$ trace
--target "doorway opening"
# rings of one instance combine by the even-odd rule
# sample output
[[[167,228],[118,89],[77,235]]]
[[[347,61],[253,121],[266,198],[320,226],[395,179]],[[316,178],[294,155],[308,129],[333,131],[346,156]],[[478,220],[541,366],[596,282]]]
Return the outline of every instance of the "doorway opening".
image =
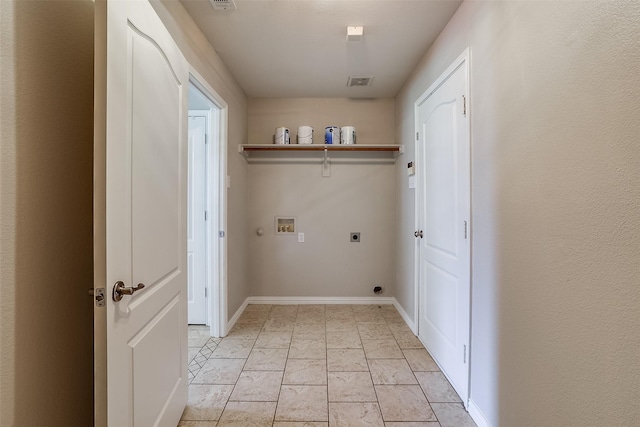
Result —
[[[226,181],[227,105],[217,93],[192,72],[190,76],[188,103],[188,191],[187,226],[188,242],[187,247],[188,295],[188,324],[207,325],[211,337],[220,337],[226,335],[226,242],[225,238],[226,220]]]

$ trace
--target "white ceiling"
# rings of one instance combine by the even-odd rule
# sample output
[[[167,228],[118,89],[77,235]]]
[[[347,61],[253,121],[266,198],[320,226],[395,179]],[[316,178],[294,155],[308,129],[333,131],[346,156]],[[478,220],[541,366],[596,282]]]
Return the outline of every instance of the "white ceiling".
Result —
[[[319,97],[390,98],[394,97],[422,57],[457,9],[462,0],[235,0],[237,11],[215,11],[208,0],[180,0],[249,97]],[[374,76],[371,87],[346,87],[349,75]],[[347,42],[346,26],[364,26],[364,36],[360,42]]]

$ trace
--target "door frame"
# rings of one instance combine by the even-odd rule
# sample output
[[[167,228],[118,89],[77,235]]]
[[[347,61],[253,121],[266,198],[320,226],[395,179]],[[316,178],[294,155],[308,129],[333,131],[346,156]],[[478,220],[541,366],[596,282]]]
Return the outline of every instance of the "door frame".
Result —
[[[212,107],[209,111],[207,135],[211,138],[207,143],[207,168],[206,175],[207,195],[206,208],[211,217],[206,223],[206,250],[208,258],[206,264],[206,286],[208,294],[207,318],[211,336],[222,337],[226,335],[227,313],[227,241],[226,237],[227,221],[227,146],[228,124],[228,104],[191,65],[189,83],[197,90],[211,103]]]
[[[469,222],[468,226],[469,248],[469,329],[467,360],[468,371],[467,397],[463,403],[466,409],[468,409],[470,398],[471,384],[472,326],[473,262],[473,249],[472,240],[473,220],[472,197],[473,193],[472,178],[472,119],[470,98],[472,98],[470,83],[471,77],[471,53],[468,46],[436,79],[428,88],[414,103],[414,125],[416,137],[415,143],[416,175],[416,187],[414,195],[414,230],[420,230],[421,225],[420,210],[423,187],[421,183],[424,170],[419,161],[422,157],[422,148],[418,137],[420,130],[419,108],[453,73],[461,67],[465,67],[467,77],[465,91],[467,95],[466,104],[466,113],[469,120],[469,138],[468,142],[469,150]],[[416,237],[414,249],[414,334],[419,337],[420,301],[420,276],[421,248],[420,241]]]

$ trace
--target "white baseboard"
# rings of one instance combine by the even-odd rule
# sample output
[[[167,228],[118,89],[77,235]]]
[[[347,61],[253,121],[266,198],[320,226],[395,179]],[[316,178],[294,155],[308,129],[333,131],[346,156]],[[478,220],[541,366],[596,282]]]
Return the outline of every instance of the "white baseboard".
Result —
[[[394,304],[395,298],[391,297],[249,297],[245,300],[245,304],[270,304],[281,305],[304,304],[387,304]]]
[[[228,333],[233,327],[237,321],[238,319],[246,308],[248,304],[247,298],[234,314],[232,318],[227,322],[226,329],[224,332],[223,336],[226,336]]]
[[[469,414],[474,421],[478,427],[492,427],[491,423],[487,419],[486,417],[473,401],[469,399],[469,405],[468,410]]]
[[[414,335],[418,335],[415,333],[417,332],[414,321],[411,319],[404,309],[400,304],[394,297],[393,300],[393,304],[403,319],[414,334]]]

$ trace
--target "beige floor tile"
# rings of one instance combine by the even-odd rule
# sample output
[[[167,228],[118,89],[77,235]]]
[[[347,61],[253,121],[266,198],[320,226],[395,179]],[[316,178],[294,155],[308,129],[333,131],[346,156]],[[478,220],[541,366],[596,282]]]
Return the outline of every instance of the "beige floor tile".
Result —
[[[431,408],[419,385],[374,385],[383,416],[385,421],[437,421],[436,417]]]
[[[228,402],[220,419],[217,427],[271,427],[276,409],[276,402]]]
[[[188,362],[191,362],[195,357],[198,353],[201,347],[189,347],[188,350]]]
[[[261,332],[257,338],[254,348],[272,348],[270,349],[283,348],[288,349],[290,345],[292,336],[291,332],[268,332],[264,331],[266,332]]]
[[[332,403],[329,404],[329,417],[331,427],[357,427],[361,426],[374,427],[385,427],[381,414],[380,409],[377,403]]]
[[[293,320],[276,318],[269,318],[264,324],[262,331],[273,332],[292,332],[296,323]]]
[[[300,324],[295,324],[293,334],[293,339],[316,339],[325,340],[326,328],[324,323],[304,323]]]
[[[241,372],[246,361],[246,359],[209,359],[202,368],[193,380],[193,384],[229,384],[234,385],[238,379]]]
[[[361,339],[393,339],[394,337],[391,331],[386,324],[373,323],[363,322],[358,322],[357,325],[358,330]]]
[[[254,349],[251,352],[244,367],[244,371],[280,371],[284,370],[288,353],[288,349]]]
[[[360,349],[327,349],[327,365],[328,371],[369,371],[368,365],[365,357],[364,350]]]
[[[286,368],[284,373],[283,384],[294,385],[327,385],[327,375],[326,360],[322,359],[287,359]]]
[[[262,328],[263,322],[258,322],[255,324],[251,324],[235,325],[233,329],[229,333],[225,339],[233,338],[244,339],[251,339],[255,340],[258,336]]]
[[[386,359],[397,358],[404,358],[403,354],[398,345],[394,339],[383,339],[381,340],[362,340],[363,345],[367,359],[382,358]]]
[[[205,345],[205,343],[209,340],[210,336],[210,331],[208,327],[196,326],[190,326],[188,330],[188,347],[196,347],[200,348]]]
[[[245,312],[264,311],[269,312],[274,306],[270,304],[248,304],[244,311]]]
[[[403,352],[406,359],[410,366],[413,371],[438,371],[440,370],[435,362],[431,357],[428,352],[424,349],[404,349]]]
[[[275,417],[275,421],[328,421],[327,386],[301,386],[283,385],[281,389]]]
[[[475,423],[470,416],[465,410],[461,403],[433,403],[432,406],[435,413],[442,427],[476,427]]]
[[[317,340],[311,340],[293,339],[289,351],[289,359],[326,359],[326,347],[325,340],[315,339]]]
[[[235,338],[224,338],[216,348],[210,358],[247,358],[254,344],[255,340],[251,339]]]
[[[377,400],[370,374],[367,372],[328,372],[328,396],[330,402],[376,402]]]
[[[243,371],[230,397],[230,401],[277,401],[283,375],[283,371]]]
[[[424,349],[424,347],[420,341],[413,333],[409,331],[410,332],[395,333],[394,336],[399,346],[403,349]]]
[[[362,344],[359,335],[357,331],[345,332],[338,331],[336,332],[329,332],[328,330],[326,339],[327,343],[327,348],[362,348]]]
[[[217,427],[217,424],[218,425],[216,421],[180,421],[177,427]]]
[[[372,379],[374,384],[386,384],[390,385],[397,384],[419,384],[405,359],[369,359],[369,366]]]
[[[275,422],[272,427],[329,427],[329,426],[328,422]]]
[[[296,324],[320,324],[324,325],[326,318],[324,314],[301,314],[299,311],[296,320]]]
[[[326,332],[346,332],[357,333],[358,331],[357,327],[357,323],[353,320],[341,320],[339,319],[335,320],[326,320]]]
[[[387,324],[381,312],[361,312],[359,313],[354,313],[354,317],[357,322],[367,322],[372,323]]]
[[[439,423],[435,421],[431,422],[385,422],[385,427],[440,427]]]
[[[442,372],[416,372],[415,375],[427,398],[430,403],[436,402],[441,403],[450,403],[461,402],[460,398]]]
[[[403,321],[402,323],[391,323],[387,322],[387,325],[394,335],[398,334],[399,333],[412,333],[411,329],[409,328],[407,324]]]
[[[187,405],[182,416],[182,420],[209,420],[214,421],[218,420],[230,396],[233,389],[233,385],[198,385],[190,384]]]

